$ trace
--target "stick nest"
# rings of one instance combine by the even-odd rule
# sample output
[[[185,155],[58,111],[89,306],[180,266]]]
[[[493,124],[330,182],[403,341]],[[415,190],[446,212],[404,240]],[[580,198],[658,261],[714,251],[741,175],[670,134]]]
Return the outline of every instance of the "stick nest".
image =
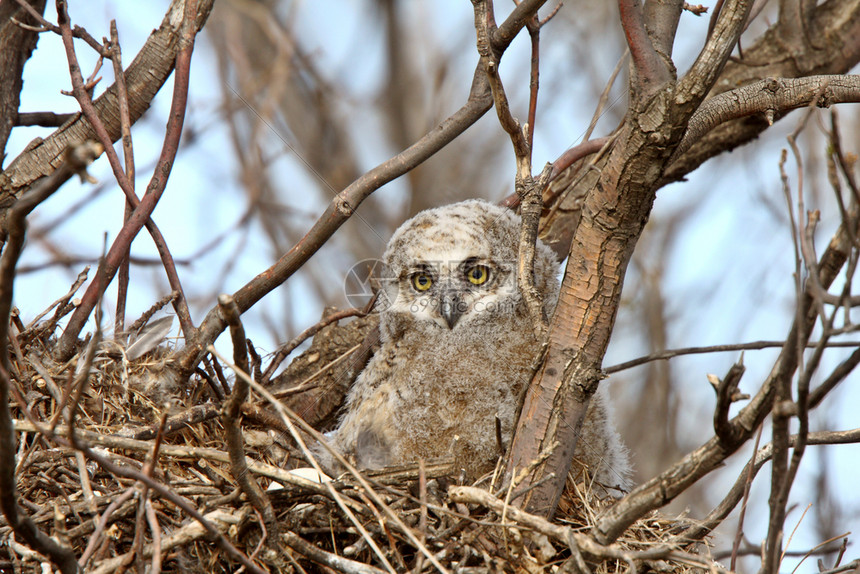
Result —
[[[131,361],[120,344],[104,341],[97,345],[83,340],[77,357],[60,365],[51,359],[55,334],[44,328],[20,325],[12,345],[12,408],[17,444],[18,504],[43,532],[72,547],[88,572],[138,571],[235,572],[241,562],[176,503],[133,477],[144,473],[188,501],[228,542],[266,572],[328,572],[547,572],[692,571],[707,564],[700,545],[673,546],[666,543],[689,523],[653,515],[638,521],[611,547],[584,544],[596,516],[615,500],[591,487],[586,474],[570,478],[555,521],[551,523],[504,505],[506,491],[488,493],[489,478],[475,487],[461,485],[451,464],[439,463],[368,473],[364,485],[350,475],[322,485],[287,470],[308,465],[283,418],[255,392],[242,408],[241,427],[248,473],[264,494],[254,504],[235,478],[226,441],[218,395],[230,389],[217,379],[229,368],[211,363],[180,386],[171,367],[172,349],[164,344]],[[356,319],[320,330],[311,347],[292,363],[300,369],[326,374],[322,357],[357,351],[356,341],[370,327]],[[39,557],[18,540],[0,514],[0,572],[42,572]],[[131,470],[131,476],[118,475],[70,444],[69,420],[78,445],[85,445],[118,467]],[[332,407],[318,419],[333,420]],[[266,504],[275,520],[266,521]],[[309,386],[305,376],[295,384]],[[286,393],[296,405],[301,398]],[[331,340],[341,347],[332,352]]]

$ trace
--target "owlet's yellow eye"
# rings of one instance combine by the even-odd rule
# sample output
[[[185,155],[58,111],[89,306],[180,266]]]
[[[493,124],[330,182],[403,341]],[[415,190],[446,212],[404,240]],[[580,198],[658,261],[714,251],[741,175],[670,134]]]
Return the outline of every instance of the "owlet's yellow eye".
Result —
[[[432,278],[428,273],[422,272],[418,272],[413,274],[411,278],[411,282],[414,289],[420,292],[427,291],[431,287],[433,282]]]
[[[484,265],[476,265],[466,269],[466,276],[470,283],[476,285],[480,285],[486,283],[490,276],[490,271],[488,267]]]

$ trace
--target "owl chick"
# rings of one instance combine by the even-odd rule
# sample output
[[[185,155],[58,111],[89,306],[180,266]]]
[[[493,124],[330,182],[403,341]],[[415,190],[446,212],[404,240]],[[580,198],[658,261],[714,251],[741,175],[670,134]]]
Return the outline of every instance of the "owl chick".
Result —
[[[330,445],[365,469],[450,456],[474,478],[492,469],[512,435],[518,401],[530,379],[540,343],[535,336],[528,310],[517,284],[517,265],[520,219],[514,212],[484,201],[470,200],[418,213],[399,228],[389,241],[384,256],[385,274],[376,309],[380,315],[380,347],[348,393],[344,414],[337,428],[326,435]],[[601,484],[626,487],[629,468],[627,452],[611,422],[605,395],[599,391],[592,399],[576,450],[577,459]],[[544,309],[549,316],[557,300],[559,263],[550,249],[538,241],[534,269],[535,283],[543,298]],[[322,448],[317,450],[324,467],[336,471],[332,457]],[[498,445],[497,424],[504,444]]]

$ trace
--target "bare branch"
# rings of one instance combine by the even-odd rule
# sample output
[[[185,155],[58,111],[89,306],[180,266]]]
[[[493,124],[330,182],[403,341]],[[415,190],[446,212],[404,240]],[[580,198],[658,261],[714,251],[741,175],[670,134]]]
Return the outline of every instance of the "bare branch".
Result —
[[[486,0],[473,0],[478,51],[490,85],[500,124],[510,137],[515,153],[517,170],[515,180],[515,190],[519,198],[522,221],[519,247],[518,268],[518,284],[527,305],[537,338],[542,340],[547,327],[547,319],[539,292],[534,281],[535,248],[542,205],[542,192],[548,183],[551,171],[548,165],[539,179],[535,180],[532,175],[530,136],[513,116],[498,72],[499,60],[491,49],[490,40],[495,26]],[[536,78],[533,70],[532,77],[534,83],[531,101],[536,103]],[[533,52],[533,61],[536,56]]]
[[[860,44],[849,40],[860,36],[860,20],[854,17],[860,5],[860,0],[836,0],[818,5],[810,16],[809,29],[819,30],[818,38],[827,38],[827,42],[815,49],[805,45],[801,51],[787,39],[786,23],[778,21],[756,40],[754,44],[745,49],[744,62],[728,62],[719,81],[712,87],[711,96],[760,80],[764,77],[800,77],[813,74],[845,74],[860,60]],[[668,167],[664,176],[663,184],[680,179],[710,158],[751,141],[769,127],[766,121],[753,121],[737,119],[720,126],[710,132]],[[788,44],[795,48],[790,57],[785,49]]]
[[[735,431],[735,442],[728,444],[714,437],[659,475],[640,485],[600,517],[593,528],[593,534],[598,541],[605,542],[614,539],[639,517],[651,510],[666,504],[700,478],[715,468],[747,440],[770,412],[774,402],[776,385],[781,381],[791,378],[798,364],[797,349],[806,345],[811,328],[819,314],[809,308],[811,295],[808,290],[804,295],[802,323],[794,322],[780,354],[768,376],[752,399],[731,422]],[[839,228],[819,261],[820,283],[826,288],[832,283],[847,259],[852,246],[844,227]],[[857,227],[858,206],[854,206],[848,224]]]
[[[232,393],[222,408],[221,418],[225,433],[227,449],[230,455],[233,477],[261,516],[266,529],[273,537],[277,538],[279,529],[271,502],[249,472],[244,451],[245,443],[238,420],[242,403],[246,401],[249,393],[249,386],[243,377],[235,377]],[[229,325],[234,353],[234,362],[237,368],[248,373],[248,357],[245,334],[238,309],[230,296],[223,293],[218,299],[219,306]]]
[[[679,80],[674,96],[675,103],[683,110],[690,114],[698,107],[720,75],[743,30],[752,6],[752,0],[728,0],[719,11],[719,17],[705,45],[687,74]]]
[[[491,40],[493,49],[498,53],[503,52],[508,47],[515,36],[527,25],[530,20],[536,16],[540,7],[544,5],[547,0],[524,0],[519,2],[509,16],[492,34]]]
[[[116,21],[112,19],[110,29],[111,38],[110,48],[116,82],[119,107],[123,152],[124,156],[124,173],[119,174],[114,166],[114,172],[120,181],[124,178],[131,194],[134,195],[135,177],[135,169],[128,96],[122,64],[121,52]],[[129,280],[129,255],[123,258],[118,274],[117,300],[115,318],[115,337],[124,332],[126,303]],[[135,206],[132,202],[126,202],[124,217],[124,224],[128,220]],[[88,120],[96,127],[93,115],[88,114]],[[157,230],[151,218],[147,223]],[[101,136],[103,144],[105,138]]]
[[[317,563],[347,574],[382,574],[384,571],[364,563],[348,559],[323,550],[308,542],[292,532],[285,532],[282,536],[283,541],[292,548]]]
[[[23,77],[24,67],[38,42],[38,28],[31,25],[39,22],[45,9],[46,0],[30,0],[29,3],[23,1],[18,5],[12,1],[4,2],[0,10],[0,54],[4,54],[0,61],[0,158],[4,157],[8,140],[14,126],[18,125],[21,91],[23,87]]]
[[[525,527],[532,529],[570,548],[571,552],[575,554],[579,552],[595,557],[612,558],[625,561],[628,565],[632,566],[633,561],[651,560],[675,557],[689,560],[694,563],[724,571],[715,564],[697,556],[681,552],[678,546],[670,544],[655,544],[647,549],[638,551],[626,550],[615,544],[604,545],[597,543],[586,535],[574,531],[571,527],[553,523],[543,518],[509,505],[488,492],[479,488],[462,486],[450,486],[448,492],[449,498],[456,502],[478,504]],[[630,571],[636,571],[633,566]]]
[[[73,113],[67,113],[59,114],[51,112],[21,112],[17,114],[15,126],[30,126],[53,127],[59,127],[77,115]]]
[[[641,97],[647,98],[665,82],[670,79],[667,68],[654,47],[645,27],[645,18],[640,0],[618,0],[621,22],[633,62],[634,78],[630,81]]]
[[[678,25],[682,11],[688,7],[687,3],[680,0],[664,1],[647,0],[644,6],[644,18],[646,30],[648,31],[657,53],[666,60],[671,60],[673,47]]]
[[[731,443],[733,439],[733,428],[729,421],[728,415],[731,404],[737,400],[736,396],[741,377],[744,375],[745,369],[742,359],[739,362],[734,364],[722,381],[720,381],[716,388],[717,396],[717,402],[714,414],[714,431],[719,440],[727,443]]]
[[[56,356],[65,361],[72,355],[79,335],[96,304],[114,276],[122,260],[128,252],[131,242],[150,217],[166,187],[177,151],[184,121],[187,98],[191,56],[196,33],[197,1],[189,0],[185,5],[185,11],[179,33],[179,48],[176,58],[173,99],[161,155],[143,199],[118,234],[99,269],[95,279],[86,290],[80,305],[72,315],[55,351]],[[70,38],[64,29],[64,39],[69,55],[74,53]],[[70,70],[77,65],[70,58]],[[186,338],[194,331],[187,331]],[[192,326],[184,325],[190,330]],[[162,253],[163,258],[168,254]]]
[[[660,351],[642,357],[604,368],[605,374],[611,374],[645,364],[653,361],[669,359],[683,355],[752,350],[759,350],[769,348],[781,348],[785,345],[785,341],[758,341],[754,342],[707,346],[691,347]],[[829,347],[848,347],[852,348],[857,346],[858,342],[830,342]],[[806,343],[808,348],[813,348],[818,345],[818,341]]]
[[[692,540],[700,540],[706,536],[728,516],[742,498],[749,482],[754,478],[762,466],[770,460],[773,454],[773,444],[768,444],[756,451],[754,456],[739,474],[738,478],[724,499],[708,515],[702,522],[691,527],[674,537],[673,541],[680,544],[686,543]],[[854,444],[860,441],[860,428],[846,431],[826,431],[809,433],[806,442],[810,445]],[[791,435],[790,440],[790,445],[794,445],[797,440],[797,435]]]
[[[718,126],[726,122],[755,114],[765,114],[770,118],[769,122],[791,110],[814,104],[819,107],[825,108],[835,104],[860,101],[860,76],[852,75],[830,75],[796,78],[767,78],[718,95],[704,102],[690,120],[683,138],[673,156],[672,162],[686,152],[706,134]]]
[[[277,368],[289,354],[305,341],[327,326],[343,319],[355,316],[365,316],[370,312],[375,301],[375,296],[369,302],[366,308],[362,309],[355,308],[338,311],[327,315],[317,323],[306,329],[287,343],[279,347],[266,369],[260,382],[265,386],[272,376]]]

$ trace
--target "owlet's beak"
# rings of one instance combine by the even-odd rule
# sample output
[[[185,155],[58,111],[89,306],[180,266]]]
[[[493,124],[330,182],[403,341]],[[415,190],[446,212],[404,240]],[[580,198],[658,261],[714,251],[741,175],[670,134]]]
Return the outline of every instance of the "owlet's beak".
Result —
[[[453,329],[456,324],[463,313],[462,302],[456,291],[452,290],[445,290],[441,296],[439,309],[441,315],[450,329]]]

